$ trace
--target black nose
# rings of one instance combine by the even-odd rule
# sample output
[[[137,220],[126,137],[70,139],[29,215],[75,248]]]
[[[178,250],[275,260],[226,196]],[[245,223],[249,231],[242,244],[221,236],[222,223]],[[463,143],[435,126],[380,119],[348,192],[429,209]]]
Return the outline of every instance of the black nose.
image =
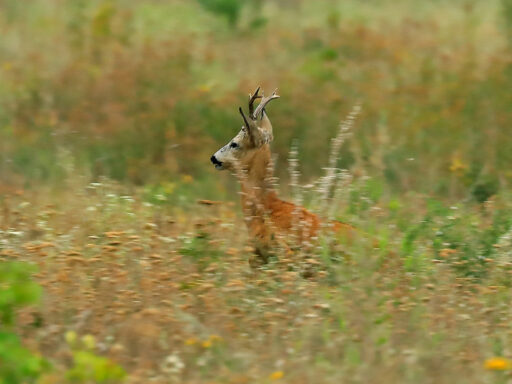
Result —
[[[215,165],[221,166],[222,164],[222,162],[218,161],[215,156],[211,156],[210,161],[211,159],[211,162]]]

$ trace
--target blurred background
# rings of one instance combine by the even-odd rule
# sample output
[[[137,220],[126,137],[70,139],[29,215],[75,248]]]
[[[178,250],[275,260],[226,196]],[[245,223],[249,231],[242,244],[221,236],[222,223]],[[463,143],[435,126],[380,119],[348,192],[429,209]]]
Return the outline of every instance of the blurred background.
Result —
[[[512,136],[512,0],[0,0],[0,383],[39,383],[215,383],[407,383],[510,383],[512,368]],[[257,272],[247,265],[252,252],[236,197],[239,188],[234,176],[214,169],[208,158],[238,132],[242,123],[237,107],[247,105],[247,95],[260,85],[268,94],[277,87],[281,98],[267,108],[274,128],[275,167],[283,198],[291,196],[315,212],[350,223],[358,233],[351,242],[321,238],[315,249],[283,253]],[[334,174],[338,181],[319,193],[330,151],[340,124],[357,104],[363,108],[344,144]]]
[[[286,178],[286,161],[292,140],[297,139],[303,180],[318,176],[327,162],[328,147],[340,121],[355,103],[361,103],[364,110],[355,128],[353,140],[342,148],[342,166],[374,176],[390,191],[414,190],[451,198],[468,197],[482,189],[485,195],[510,184],[512,156],[512,0],[400,1],[310,0],[87,0],[32,0],[29,4],[15,0],[3,0],[0,18],[0,183],[28,188],[41,183],[61,183],[69,172],[84,174],[93,181],[101,175],[161,193],[216,198],[226,197],[234,187],[228,175],[214,173],[208,157],[235,134],[242,124],[236,108],[246,103],[248,93],[260,85],[269,92],[278,87],[282,98],[268,109],[274,125],[278,175]]]

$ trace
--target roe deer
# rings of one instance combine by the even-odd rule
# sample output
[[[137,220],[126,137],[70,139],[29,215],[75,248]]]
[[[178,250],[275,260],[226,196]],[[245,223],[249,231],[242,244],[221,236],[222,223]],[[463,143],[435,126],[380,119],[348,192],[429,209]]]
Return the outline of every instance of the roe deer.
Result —
[[[273,139],[272,125],[266,112],[266,107],[269,102],[280,97],[274,91],[270,97],[259,96],[260,87],[250,96],[248,105],[249,113],[247,118],[240,106],[239,111],[243,119],[244,125],[237,135],[211,157],[211,161],[217,170],[230,170],[236,175],[241,185],[241,197],[243,212],[255,250],[260,262],[266,263],[270,254],[280,238],[293,234],[297,235],[299,242],[304,244],[317,236],[321,225],[321,218],[302,207],[279,199],[272,185],[273,170],[270,147],[270,143]],[[335,221],[329,222],[329,226],[335,231],[350,235],[352,229],[350,225]],[[262,99],[256,109],[254,104],[257,99]],[[299,222],[299,227],[293,225]]]

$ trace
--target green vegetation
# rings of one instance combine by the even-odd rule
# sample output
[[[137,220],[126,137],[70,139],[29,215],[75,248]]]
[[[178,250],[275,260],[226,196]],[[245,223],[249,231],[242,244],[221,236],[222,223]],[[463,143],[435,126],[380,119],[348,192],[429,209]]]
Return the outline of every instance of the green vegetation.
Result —
[[[94,353],[95,341],[93,336],[89,335],[83,336],[79,342],[77,339],[77,334],[70,330],[66,335],[66,340],[72,349],[73,366],[66,372],[67,381],[71,383],[87,383],[91,382],[98,383],[117,383],[122,382],[126,375],[123,369],[109,359],[99,356]]]
[[[7,0],[0,4],[0,361],[0,383],[315,383],[399,383],[510,382],[512,329],[511,297],[512,279],[512,0],[397,1],[321,0],[140,0],[34,0],[29,3]],[[278,86],[281,98],[268,109],[274,128],[275,167],[282,197],[293,196],[313,211],[352,224],[359,234],[352,241],[322,237],[312,250],[277,251],[268,265],[251,270],[247,234],[238,201],[238,185],[231,175],[213,170],[208,158],[243,125],[237,110],[259,84],[268,93]],[[336,172],[338,188],[322,192],[330,145],[340,122],[357,104],[363,107],[350,136],[342,143]]]
[[[15,311],[23,307],[37,302],[40,295],[40,287],[30,279],[30,275],[33,270],[31,266],[24,263],[10,262],[2,262],[0,266],[0,384],[15,384],[23,382],[32,382],[49,368],[48,363],[41,357],[24,348],[14,330],[15,320]]]
[[[35,271],[34,265],[27,263],[3,260],[0,267],[0,383],[5,384],[32,383],[90,383],[120,383],[125,376],[123,369],[109,359],[96,355],[94,351],[95,345],[94,338],[89,335],[84,336],[80,341],[76,340],[76,335],[73,331],[66,334],[66,340],[72,349],[73,364],[64,374],[53,368],[46,359],[24,347],[16,333],[16,313],[27,307],[28,311],[34,310],[30,306],[38,304],[41,296],[41,287],[32,280],[31,276]],[[40,329],[42,319],[33,312],[33,321],[27,326],[33,330]],[[3,257],[8,253],[4,251]]]
[[[244,5],[245,1],[229,0],[198,0],[199,4],[206,9],[216,14],[226,17],[228,21],[231,26],[235,26],[237,23],[240,16],[241,11]]]

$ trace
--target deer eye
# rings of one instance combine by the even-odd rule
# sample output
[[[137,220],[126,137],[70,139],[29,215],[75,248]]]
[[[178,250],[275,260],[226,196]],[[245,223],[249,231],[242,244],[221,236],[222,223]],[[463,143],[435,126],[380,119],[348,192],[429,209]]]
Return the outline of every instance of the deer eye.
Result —
[[[237,148],[240,146],[235,142],[233,142],[230,144],[230,148]]]

